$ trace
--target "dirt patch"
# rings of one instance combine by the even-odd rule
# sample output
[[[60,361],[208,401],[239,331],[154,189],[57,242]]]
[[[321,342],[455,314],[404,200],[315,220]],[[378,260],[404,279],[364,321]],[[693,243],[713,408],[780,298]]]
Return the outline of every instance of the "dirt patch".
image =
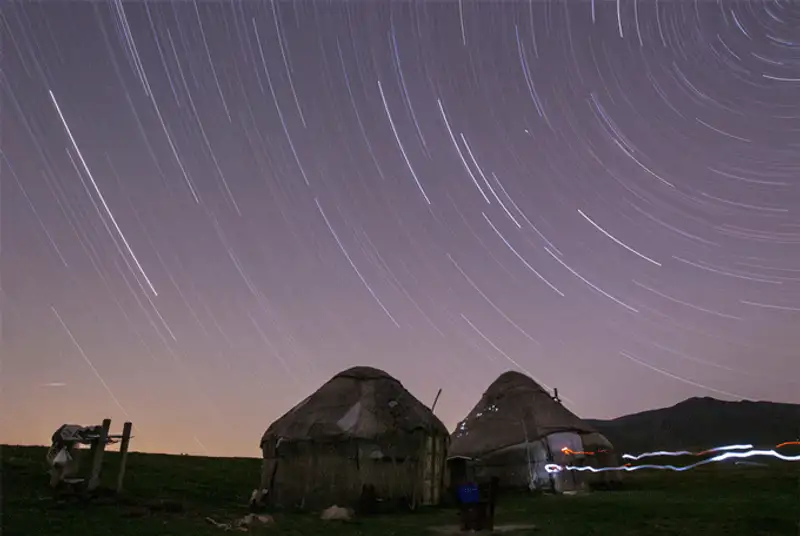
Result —
[[[531,531],[537,529],[536,525],[530,524],[504,524],[495,526],[493,531],[481,531],[481,533],[492,534],[497,534],[512,533],[522,531]],[[429,530],[441,535],[446,536],[462,534],[464,533],[459,525],[444,525],[446,526],[429,527]]]

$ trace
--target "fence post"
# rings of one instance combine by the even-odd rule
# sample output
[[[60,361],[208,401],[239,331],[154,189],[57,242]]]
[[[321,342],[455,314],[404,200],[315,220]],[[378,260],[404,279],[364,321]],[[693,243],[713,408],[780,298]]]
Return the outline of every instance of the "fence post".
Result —
[[[117,478],[116,491],[117,493],[121,493],[126,469],[126,465],[130,440],[130,436],[132,427],[132,422],[124,422],[122,436],[120,447],[120,464]]]
[[[106,444],[111,423],[111,419],[103,419],[101,430],[100,437],[93,442],[91,451],[92,453],[92,463],[91,474],[87,489],[89,492],[95,489],[99,486],[104,451]]]

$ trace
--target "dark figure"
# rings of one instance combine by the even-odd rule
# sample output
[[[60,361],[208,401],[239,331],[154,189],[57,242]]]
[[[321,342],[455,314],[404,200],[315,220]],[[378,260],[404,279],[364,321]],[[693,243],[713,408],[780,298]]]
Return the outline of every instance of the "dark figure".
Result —
[[[494,515],[500,480],[493,476],[488,485],[479,486],[473,482],[465,482],[456,488],[456,499],[458,503],[461,520],[461,531],[494,531]]]
[[[459,511],[462,531],[481,530],[482,524],[481,506],[479,489],[478,485],[472,482],[465,482],[456,487],[457,501],[459,507]]]
[[[480,531],[485,530],[492,531],[494,527],[494,518],[499,479],[493,476],[488,486],[480,486],[471,482],[466,482],[457,487],[457,501],[459,505],[462,531]]]

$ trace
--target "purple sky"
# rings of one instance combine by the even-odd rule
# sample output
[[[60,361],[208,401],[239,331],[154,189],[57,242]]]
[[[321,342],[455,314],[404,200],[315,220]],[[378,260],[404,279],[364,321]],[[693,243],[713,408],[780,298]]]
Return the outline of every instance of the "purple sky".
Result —
[[[800,402],[800,97],[800,6],[786,2],[454,2],[441,2],[25,2],[6,4],[2,12],[2,309],[2,442],[44,443],[61,423],[135,422],[135,449],[256,456],[260,435],[275,419],[341,369],[360,364],[384,368],[428,405],[442,387],[437,413],[451,429],[501,372],[518,368],[559,393],[579,416],[605,418],[672,404],[692,395]]]

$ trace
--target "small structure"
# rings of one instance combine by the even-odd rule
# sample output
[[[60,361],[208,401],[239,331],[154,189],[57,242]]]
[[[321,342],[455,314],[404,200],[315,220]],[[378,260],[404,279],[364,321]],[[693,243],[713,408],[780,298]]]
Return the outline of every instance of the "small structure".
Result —
[[[131,437],[132,423],[128,422],[124,423],[122,435],[109,435],[111,419],[104,419],[102,425],[85,426],[70,424],[65,424],[58,428],[51,438],[51,446],[47,454],[47,460],[50,467],[50,487],[55,489],[63,483],[72,486],[84,484],[87,491],[94,491],[100,484],[101,472],[105,447],[109,444],[121,441],[120,450],[120,462],[116,485],[116,490],[119,494],[122,490],[129,444]],[[90,454],[92,462],[88,483],[85,478],[79,477],[82,454],[82,446],[91,446]]]
[[[381,509],[378,503],[411,506],[435,504],[441,500],[446,452],[449,436],[446,428],[433,412],[404,388],[400,382],[385,372],[371,367],[354,367],[336,375],[319,389],[269,426],[260,442],[263,458],[261,486],[270,504],[286,507],[323,508],[333,505],[354,506],[360,504],[363,509]],[[366,496],[371,497],[372,506],[364,505]]]
[[[618,465],[618,460],[609,441],[588,424],[566,408],[553,396],[529,377],[517,372],[510,371],[501,375],[491,384],[478,403],[452,434],[448,460],[452,482],[474,481],[487,482],[493,477],[497,477],[502,488],[521,488],[549,490],[560,492],[579,490],[595,483],[619,479],[617,472],[562,471],[550,474],[544,467],[549,464],[602,467]]]

